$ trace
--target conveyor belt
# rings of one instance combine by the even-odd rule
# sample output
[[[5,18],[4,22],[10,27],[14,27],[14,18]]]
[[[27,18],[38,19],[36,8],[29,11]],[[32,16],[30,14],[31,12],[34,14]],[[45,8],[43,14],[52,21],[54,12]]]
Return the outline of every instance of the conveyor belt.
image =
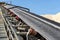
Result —
[[[34,29],[42,35],[48,40],[59,40],[60,38],[60,30],[55,28],[55,27],[59,27],[55,25],[55,26],[45,21],[42,21],[40,18],[36,17],[35,19],[34,15],[31,15],[23,11],[16,9],[11,9],[11,11],[15,13],[17,15],[26,23],[31,27]]]

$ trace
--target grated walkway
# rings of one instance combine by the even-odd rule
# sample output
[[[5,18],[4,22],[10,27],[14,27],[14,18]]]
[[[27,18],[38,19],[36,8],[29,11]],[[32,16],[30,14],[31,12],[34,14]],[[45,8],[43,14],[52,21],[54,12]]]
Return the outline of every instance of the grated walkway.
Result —
[[[8,40],[7,34],[5,28],[3,19],[1,9],[0,10],[0,40]]]

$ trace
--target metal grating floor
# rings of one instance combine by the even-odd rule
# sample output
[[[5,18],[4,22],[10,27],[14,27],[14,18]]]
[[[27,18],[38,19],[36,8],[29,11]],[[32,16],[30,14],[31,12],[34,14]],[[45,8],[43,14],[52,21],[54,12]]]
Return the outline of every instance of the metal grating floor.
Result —
[[[5,28],[3,19],[1,9],[0,12],[0,40],[8,40],[7,34]]]

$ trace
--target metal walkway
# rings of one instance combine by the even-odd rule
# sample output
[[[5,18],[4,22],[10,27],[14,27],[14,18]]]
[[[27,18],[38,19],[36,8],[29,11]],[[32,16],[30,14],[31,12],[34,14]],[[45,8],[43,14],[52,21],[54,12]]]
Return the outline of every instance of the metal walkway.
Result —
[[[0,10],[0,40],[8,40],[7,34],[5,28],[3,19],[1,11],[1,8]]]

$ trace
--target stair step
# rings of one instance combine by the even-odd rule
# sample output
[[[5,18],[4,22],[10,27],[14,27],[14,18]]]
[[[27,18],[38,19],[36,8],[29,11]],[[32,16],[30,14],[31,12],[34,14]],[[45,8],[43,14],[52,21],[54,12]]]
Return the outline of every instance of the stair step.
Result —
[[[10,40],[7,38],[0,38],[0,40]]]

